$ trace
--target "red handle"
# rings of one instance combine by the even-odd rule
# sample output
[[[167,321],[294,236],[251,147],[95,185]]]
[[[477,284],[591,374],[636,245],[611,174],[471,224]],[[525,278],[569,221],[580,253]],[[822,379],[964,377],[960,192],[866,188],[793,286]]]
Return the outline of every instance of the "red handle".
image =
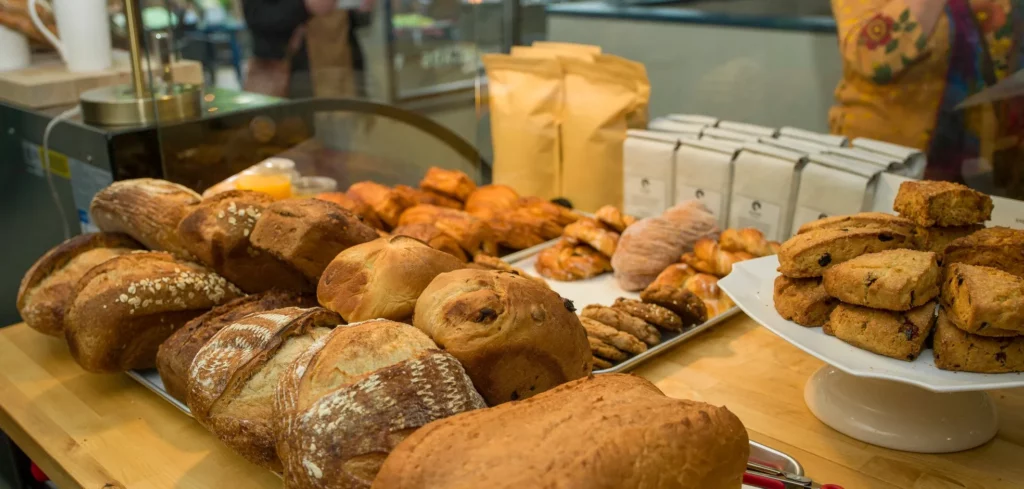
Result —
[[[743,484],[751,485],[763,489],[786,489],[783,482],[746,472],[743,477]]]
[[[820,489],[843,489],[841,486],[833,484],[823,484]]]

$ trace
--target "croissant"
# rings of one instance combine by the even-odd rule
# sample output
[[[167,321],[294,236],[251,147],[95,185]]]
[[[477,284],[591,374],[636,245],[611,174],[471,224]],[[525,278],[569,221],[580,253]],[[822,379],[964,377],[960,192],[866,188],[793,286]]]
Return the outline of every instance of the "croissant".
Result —
[[[613,255],[620,237],[619,233],[605,229],[597,221],[588,218],[582,219],[568,225],[564,229],[563,236],[573,241],[587,244],[595,249],[610,259]]]
[[[384,230],[384,225],[377,213],[370,205],[360,200],[356,200],[347,196],[345,193],[337,192],[328,192],[326,193],[321,193],[315,196],[318,199],[329,201],[335,203],[344,208],[352,212],[368,225],[378,230]]]
[[[502,212],[519,207],[519,194],[513,189],[505,185],[492,184],[480,187],[475,190],[470,194],[465,203],[465,208],[466,212],[483,219],[492,219]]]
[[[437,167],[430,167],[420,183],[421,189],[430,191],[450,197],[463,203],[476,188],[476,184],[466,173],[456,170],[448,170]]]
[[[607,205],[602,207],[595,212],[595,217],[603,224],[620,233],[636,221],[635,217],[624,214],[616,206]]]
[[[400,216],[404,210],[414,205],[415,201],[410,201],[397,192],[390,188],[375,182],[363,181],[351,185],[345,195],[352,199],[369,205],[376,212],[380,219],[389,229],[396,227]]]
[[[722,250],[717,242],[711,239],[704,238],[697,241],[694,247],[692,258],[686,255],[683,256],[683,260],[698,271],[720,277],[724,277],[730,273],[734,264],[738,262],[755,258],[752,254],[741,251],[732,252]]]
[[[420,190],[404,185],[396,185],[393,189],[401,198],[408,202],[416,204],[425,204],[462,210],[463,206],[461,202],[445,195],[425,190]]]
[[[762,232],[755,228],[748,228],[738,229],[730,228],[722,232],[719,238],[719,242],[721,249],[731,252],[745,252],[757,257],[772,255],[776,254],[780,245],[779,243],[767,240]]]
[[[400,225],[393,230],[391,234],[397,236],[399,235],[413,237],[423,242],[434,249],[448,253],[465,262],[469,259],[460,246],[459,242],[430,223],[418,223],[416,224]]]
[[[489,255],[496,255],[498,251],[497,241],[491,228],[486,222],[460,210],[428,205],[416,205],[405,210],[398,221],[400,226],[422,223],[431,224],[445,234],[455,239],[464,250],[471,256],[481,253]]]
[[[707,312],[708,320],[723,313],[735,305],[731,298],[718,286],[718,278],[704,273],[697,273],[687,278],[683,284],[683,288],[693,293],[704,302]]]

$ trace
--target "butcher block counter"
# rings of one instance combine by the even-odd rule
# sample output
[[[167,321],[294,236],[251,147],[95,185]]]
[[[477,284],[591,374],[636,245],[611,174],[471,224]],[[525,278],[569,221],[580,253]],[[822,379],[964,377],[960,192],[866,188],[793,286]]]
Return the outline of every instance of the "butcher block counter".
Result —
[[[73,362],[63,342],[38,333],[21,324],[0,329],[0,427],[62,488],[218,488],[223,487],[280,488],[281,479],[233,454],[193,420],[124,374],[102,375],[86,373]],[[817,482],[838,484],[848,489],[893,488],[1024,488],[1024,389],[991,392],[999,409],[1000,431],[994,440],[974,450],[948,455],[912,454],[875,447],[846,437],[819,422],[804,405],[803,384],[822,363],[772,334],[741,313],[721,325],[673,349],[634,372],[656,383],[668,396],[694,399],[728,407],[742,419],[752,439],[794,456]]]

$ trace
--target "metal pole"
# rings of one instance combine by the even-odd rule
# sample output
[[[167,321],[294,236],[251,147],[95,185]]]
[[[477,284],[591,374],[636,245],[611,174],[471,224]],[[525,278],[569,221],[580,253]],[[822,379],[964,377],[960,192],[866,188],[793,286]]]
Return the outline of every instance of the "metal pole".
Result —
[[[142,37],[143,27],[141,17],[141,10],[139,4],[139,0],[124,0],[126,22],[131,62],[131,71],[132,85],[136,98],[144,98],[148,93],[144,80],[142,65]]]
[[[503,29],[504,33],[503,46],[503,52],[508,54],[511,50],[511,46],[521,45],[521,17],[522,13],[520,0],[503,0]]]

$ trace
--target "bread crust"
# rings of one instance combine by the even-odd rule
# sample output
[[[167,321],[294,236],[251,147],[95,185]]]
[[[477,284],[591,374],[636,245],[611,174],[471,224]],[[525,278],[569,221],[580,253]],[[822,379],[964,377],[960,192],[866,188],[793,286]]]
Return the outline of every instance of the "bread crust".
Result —
[[[44,334],[63,337],[63,321],[78,282],[91,268],[111,258],[141,249],[142,245],[127,235],[120,233],[92,233],[74,237],[54,247],[37,260],[22,278],[17,295],[16,306],[22,318],[30,327]]]
[[[105,232],[119,232],[127,234],[151,250],[165,251],[188,259],[191,255],[183,245],[177,233],[178,224],[192,206],[200,202],[200,195],[188,188],[165,180],[142,178],[117,181],[97,193],[93,198],[90,205],[90,214],[99,229]]]

